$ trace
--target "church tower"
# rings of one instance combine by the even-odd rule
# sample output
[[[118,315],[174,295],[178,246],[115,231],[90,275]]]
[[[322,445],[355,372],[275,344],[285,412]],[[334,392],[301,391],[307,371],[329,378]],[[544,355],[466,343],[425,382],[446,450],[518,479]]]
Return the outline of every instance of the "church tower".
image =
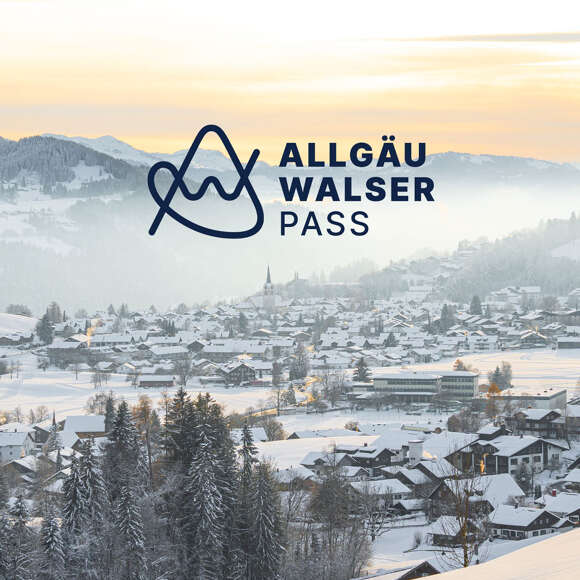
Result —
[[[273,285],[271,281],[271,277],[270,268],[268,264],[267,268],[267,272],[266,281],[264,285],[264,294],[265,296],[272,295],[273,293]]]
[[[263,307],[267,312],[271,313],[275,310],[276,306],[276,298],[274,295],[274,286],[272,283],[270,269],[268,264],[267,270],[266,281],[264,285],[263,292],[263,299],[262,303]]]

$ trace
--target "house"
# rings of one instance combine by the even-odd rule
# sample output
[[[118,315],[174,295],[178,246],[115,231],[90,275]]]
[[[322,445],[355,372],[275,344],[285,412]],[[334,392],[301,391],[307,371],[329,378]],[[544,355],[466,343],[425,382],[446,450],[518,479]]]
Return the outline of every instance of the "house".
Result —
[[[560,518],[545,509],[540,509],[525,507],[521,507],[517,505],[500,505],[489,515],[489,525],[493,536],[501,538],[519,540],[531,537],[550,534],[554,532],[554,528],[558,523]]]
[[[0,463],[4,463],[29,455],[33,452],[35,445],[32,432],[28,431],[13,431],[11,432],[0,432]]]
[[[105,436],[105,415],[78,415],[76,416],[67,416],[63,423],[63,432],[74,432],[81,439],[101,437]]]
[[[249,430],[252,436],[252,440],[255,442],[261,442],[268,441],[268,437],[266,432],[263,427],[250,427]],[[241,445],[242,441],[243,429],[231,429],[230,434],[231,438],[235,445]]]
[[[430,562],[426,560],[418,563],[414,562],[398,565],[396,568],[388,570],[378,570],[374,573],[357,579],[355,580],[413,580],[437,574],[440,574],[440,570],[438,570],[434,562]]]
[[[580,468],[575,468],[568,473],[564,479],[567,488],[573,491],[580,492]]]
[[[576,525],[580,522],[580,493],[556,493],[554,490],[554,495],[546,495],[536,500],[536,504],[540,505],[555,515],[561,518],[566,518]]]
[[[467,491],[473,494],[468,499],[475,512],[488,513],[500,505],[514,500],[521,501],[525,496],[523,491],[509,474],[498,474],[470,478],[458,479],[454,478],[442,481],[433,491],[429,497],[432,503],[434,512],[445,514],[452,510],[455,499]]]
[[[235,385],[240,385],[243,383],[253,382],[256,378],[256,372],[254,368],[247,363],[235,361],[231,363],[224,365],[219,368],[218,372],[225,380],[226,384]]]
[[[462,531],[462,527],[460,522],[455,515],[442,515],[428,527],[426,532],[427,538],[433,545],[440,546],[457,546],[463,544]],[[482,535],[482,531],[473,520],[467,520],[467,541],[474,541],[478,535]]]
[[[315,490],[318,484],[318,479],[315,473],[301,465],[283,469],[277,469],[272,473],[273,477],[277,483],[280,491],[298,490],[311,491]]]
[[[468,451],[461,450],[463,468],[482,469],[485,474],[497,474],[508,473],[515,476],[525,466],[535,473],[539,473],[552,464],[559,462],[561,452],[567,449],[566,445],[550,441],[546,441],[537,437],[526,435],[515,436],[503,435],[490,440],[479,440],[470,445]],[[467,457],[471,453],[471,458]]]
[[[565,420],[559,410],[549,409],[519,409],[511,416],[507,416],[505,420],[507,424],[515,435],[525,434],[540,437],[557,439],[565,437],[566,427]]]
[[[348,485],[358,494],[367,494],[378,497],[383,498],[391,503],[396,500],[409,499],[412,494],[412,490],[396,479],[385,479],[381,480],[373,480],[352,482]]]

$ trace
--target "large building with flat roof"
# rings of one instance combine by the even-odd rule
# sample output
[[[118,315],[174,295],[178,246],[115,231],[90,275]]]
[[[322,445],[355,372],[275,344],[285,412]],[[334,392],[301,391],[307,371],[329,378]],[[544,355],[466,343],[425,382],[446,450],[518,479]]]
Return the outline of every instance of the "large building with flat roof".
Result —
[[[373,377],[374,389],[377,394],[381,393],[394,397],[403,402],[431,402],[436,395],[448,400],[466,402],[472,400],[477,394],[479,374],[473,372],[461,371],[438,372],[433,373],[414,371],[406,371],[404,372],[379,372]]]
[[[393,397],[400,401],[409,402],[419,402],[423,403],[432,401],[433,397],[441,392],[441,386],[442,378],[440,374],[406,371],[408,372],[390,373],[377,373],[373,378],[374,390],[378,393]]]

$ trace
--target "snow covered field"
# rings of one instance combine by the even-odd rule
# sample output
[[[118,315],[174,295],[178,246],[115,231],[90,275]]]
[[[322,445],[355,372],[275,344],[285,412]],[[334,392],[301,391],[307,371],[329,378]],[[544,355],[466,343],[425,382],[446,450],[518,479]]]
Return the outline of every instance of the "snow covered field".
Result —
[[[45,372],[36,367],[36,357],[29,353],[8,359],[18,361],[22,366],[18,378],[10,379],[8,374],[0,377],[0,408],[8,410],[20,406],[23,411],[42,405],[47,406],[50,411],[55,410],[58,418],[63,418],[65,415],[83,413],[87,399],[95,394],[90,372],[79,372],[77,381],[74,372],[67,370],[50,369]],[[266,401],[270,396],[270,390],[265,388],[223,388],[215,387],[210,389],[200,386],[187,389],[190,393],[209,392],[220,404],[224,405],[226,412],[243,412],[249,407],[259,408],[268,406]],[[149,395],[155,403],[161,398],[162,389],[136,389],[126,382],[126,375],[113,374],[101,389],[105,391],[111,390],[119,397],[125,398],[129,403],[134,403],[142,393]],[[170,394],[177,389],[169,389]]]
[[[568,388],[570,394],[576,393],[580,396],[580,387],[576,384],[580,379],[580,349],[557,350],[537,349],[471,354],[459,357],[467,364],[471,364],[481,372],[480,383],[487,381],[487,372],[494,369],[504,361],[510,362],[512,366],[514,391],[534,393],[550,387]],[[454,361],[446,360],[433,363],[409,366],[405,368],[419,371],[436,370],[450,370]],[[396,370],[395,366],[388,370]]]

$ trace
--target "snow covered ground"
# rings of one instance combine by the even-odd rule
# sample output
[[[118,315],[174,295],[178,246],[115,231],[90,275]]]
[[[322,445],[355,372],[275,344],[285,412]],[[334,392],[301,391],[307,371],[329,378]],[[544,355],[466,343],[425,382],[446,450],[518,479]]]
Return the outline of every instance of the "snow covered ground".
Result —
[[[446,574],[448,580],[487,580],[491,578],[495,580],[570,580],[578,577],[578,566],[579,562],[578,549],[580,545],[580,530],[574,530],[537,542],[538,538],[510,543],[521,544],[521,550],[517,547],[515,552],[498,554],[504,556],[484,563],[480,565],[450,572]]]
[[[0,334],[8,334],[17,333],[28,334],[33,331],[38,321],[36,318],[4,313],[0,313]]]
[[[570,395],[576,394],[580,396],[580,387],[576,384],[580,379],[580,349],[555,350],[543,349],[531,349],[529,350],[519,350],[472,354],[459,357],[467,364],[471,364],[481,372],[480,382],[487,381],[487,372],[494,369],[504,361],[510,362],[512,366],[514,391],[534,393],[549,387],[567,388]],[[405,368],[419,371],[436,370],[442,371],[451,369],[453,361],[447,360],[434,363],[414,365]],[[389,371],[396,370],[397,367],[390,367]]]
[[[17,378],[10,379],[8,375],[0,377],[0,408],[9,410],[20,406],[23,412],[41,405],[47,406],[50,411],[55,410],[58,418],[62,418],[68,414],[83,413],[87,399],[95,394],[90,372],[80,372],[77,380],[73,371],[49,368],[46,372],[36,368],[36,357],[29,352],[9,359],[19,361],[22,367]],[[226,412],[243,412],[249,407],[260,408],[269,406],[267,401],[271,393],[267,388],[227,388],[214,387],[209,389],[201,386],[188,388],[189,393],[208,392],[220,403],[224,405]],[[112,374],[102,389],[106,391],[111,390],[119,397],[125,398],[129,403],[135,402],[141,394],[148,394],[155,403],[161,399],[161,389],[137,389],[129,385],[124,374]],[[169,389],[170,394],[177,389]]]

